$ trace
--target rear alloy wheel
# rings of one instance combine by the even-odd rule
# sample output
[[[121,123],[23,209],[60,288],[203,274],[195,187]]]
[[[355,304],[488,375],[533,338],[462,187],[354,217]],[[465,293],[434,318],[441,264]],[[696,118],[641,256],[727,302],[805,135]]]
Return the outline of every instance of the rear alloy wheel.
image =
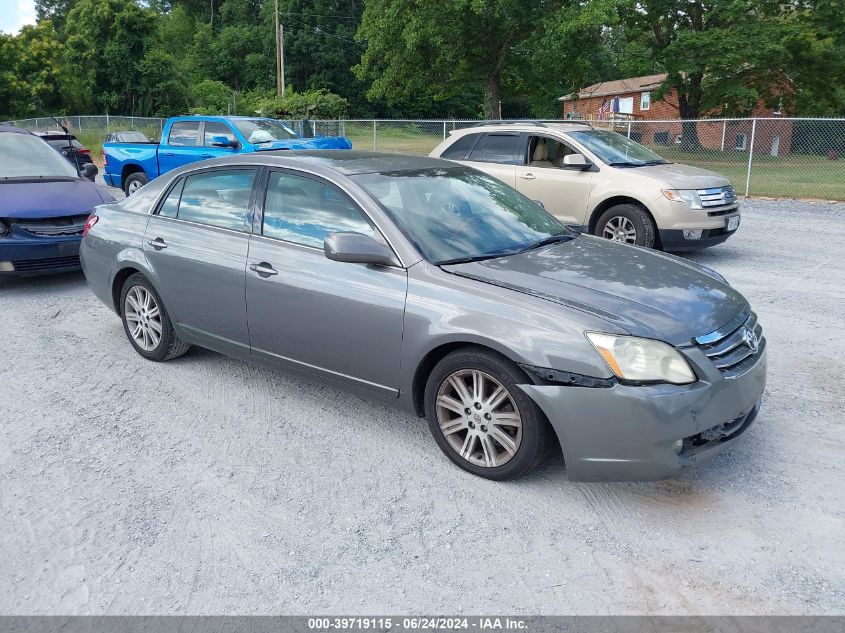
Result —
[[[437,443],[450,460],[465,470],[485,478],[500,480],[516,478],[532,470],[545,456],[549,443],[548,424],[539,408],[517,385],[530,382],[519,369],[507,360],[489,352],[468,348],[449,355],[439,362],[432,372],[426,388],[426,410],[430,429]]]
[[[135,192],[143,186],[148,183],[149,180],[145,174],[140,172],[135,172],[126,177],[124,184],[124,193],[128,196]]]
[[[596,224],[595,235],[617,242],[633,244],[650,248],[654,246],[656,230],[653,222],[649,215],[641,208],[633,204],[620,204],[612,207],[603,213]]]
[[[182,355],[188,351],[190,345],[181,342],[175,331],[159,296],[143,275],[137,273],[130,276],[124,284],[121,295],[121,314],[125,332],[131,343],[139,354],[150,360],[159,361],[169,360]]]

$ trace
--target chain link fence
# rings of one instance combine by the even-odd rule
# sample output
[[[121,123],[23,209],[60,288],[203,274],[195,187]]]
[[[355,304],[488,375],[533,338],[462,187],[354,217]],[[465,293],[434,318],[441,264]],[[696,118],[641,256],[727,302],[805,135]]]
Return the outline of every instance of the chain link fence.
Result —
[[[729,178],[741,195],[845,200],[845,119],[795,118],[749,118],[745,119],[664,120],[660,121],[626,120],[590,121],[594,127],[612,130],[648,147],[668,160],[718,172]],[[478,125],[478,120],[318,120],[311,122],[316,135],[348,137],[356,149],[424,155],[429,153],[453,131]],[[81,141],[97,154],[108,131],[139,130],[152,139],[160,139],[165,119],[103,115],[99,116],[68,116],[60,119]],[[59,128],[51,118],[36,118],[9,122],[14,125],[37,131]],[[288,124],[302,133],[301,121],[293,121]]]

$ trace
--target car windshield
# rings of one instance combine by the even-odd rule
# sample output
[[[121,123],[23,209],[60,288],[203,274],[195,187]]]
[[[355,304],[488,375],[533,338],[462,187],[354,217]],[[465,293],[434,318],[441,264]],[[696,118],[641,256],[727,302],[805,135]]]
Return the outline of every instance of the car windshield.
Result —
[[[523,251],[546,242],[569,239],[574,235],[538,205],[495,178],[466,167],[438,168],[353,175],[353,179],[378,200],[397,225],[427,260],[437,264],[453,263],[498,257]]]
[[[145,134],[137,131],[129,131],[125,132],[118,132],[116,135],[117,140],[120,142],[131,142],[144,143],[149,141]]]
[[[620,134],[606,130],[572,131],[571,136],[609,166],[634,167],[648,165],[665,164],[669,162],[644,146],[631,140]]]
[[[12,133],[0,133],[0,181],[4,180],[24,178],[62,178],[75,179],[79,177],[74,167],[60,154],[46,142],[30,134]]]
[[[295,139],[300,137],[296,133],[280,121],[268,119],[242,119],[233,121],[236,127],[250,143],[256,144],[280,140]]]

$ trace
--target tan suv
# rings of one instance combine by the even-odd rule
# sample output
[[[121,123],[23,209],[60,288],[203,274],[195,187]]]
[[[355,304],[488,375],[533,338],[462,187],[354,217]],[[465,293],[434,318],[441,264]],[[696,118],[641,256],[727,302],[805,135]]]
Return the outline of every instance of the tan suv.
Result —
[[[739,227],[740,213],[734,188],[726,178],[714,172],[669,162],[645,147],[617,133],[578,123],[519,122],[482,124],[476,127],[455,131],[431,152],[430,156],[453,160],[493,175],[542,205],[564,223],[578,230],[618,241],[670,250],[690,250],[722,243]]]

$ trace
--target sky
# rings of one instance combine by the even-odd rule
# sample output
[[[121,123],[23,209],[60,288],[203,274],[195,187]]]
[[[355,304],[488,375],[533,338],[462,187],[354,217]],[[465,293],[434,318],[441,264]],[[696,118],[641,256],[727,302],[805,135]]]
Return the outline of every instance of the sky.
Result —
[[[0,0],[0,31],[7,33],[17,33],[20,28],[26,24],[35,24],[35,17],[34,0]]]

